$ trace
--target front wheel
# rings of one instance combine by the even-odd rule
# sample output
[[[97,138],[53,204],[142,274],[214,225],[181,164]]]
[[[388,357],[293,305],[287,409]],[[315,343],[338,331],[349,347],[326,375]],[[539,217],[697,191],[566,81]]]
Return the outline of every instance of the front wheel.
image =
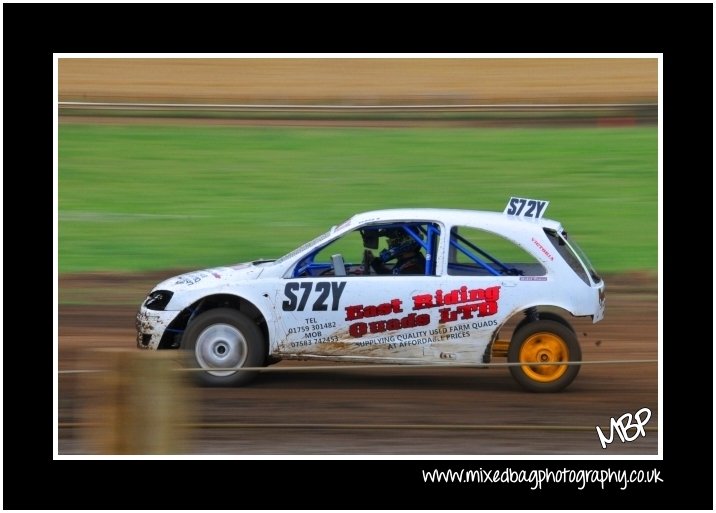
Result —
[[[263,366],[265,362],[265,352],[262,334],[258,327],[250,318],[238,311],[226,308],[220,308],[204,312],[192,320],[184,334],[182,344],[189,366],[193,368],[212,369],[205,372],[192,371],[201,384],[211,386],[237,386],[247,384],[256,377],[258,371],[243,371],[237,369]]]
[[[581,350],[575,333],[562,323],[552,320],[539,320],[526,324],[514,332],[508,352],[508,363],[522,363],[526,365],[510,366],[510,371],[515,380],[526,389],[535,392],[557,392],[562,390],[574,380],[580,369],[579,365],[560,364],[560,362],[581,361]]]

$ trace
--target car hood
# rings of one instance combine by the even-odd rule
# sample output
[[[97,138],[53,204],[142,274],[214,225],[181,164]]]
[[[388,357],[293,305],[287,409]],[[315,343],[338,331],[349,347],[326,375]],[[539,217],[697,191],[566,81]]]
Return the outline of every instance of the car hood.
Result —
[[[228,266],[211,268],[202,270],[192,271],[175,276],[163,281],[156,286],[153,290],[169,290],[175,292],[203,289],[232,284],[241,281],[251,280],[255,279],[262,274],[264,267],[262,264],[267,262],[248,262]]]

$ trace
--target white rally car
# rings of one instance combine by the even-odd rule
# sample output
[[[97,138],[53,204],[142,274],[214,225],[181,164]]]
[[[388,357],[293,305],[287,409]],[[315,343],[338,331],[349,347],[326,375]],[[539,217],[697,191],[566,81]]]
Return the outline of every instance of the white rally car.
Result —
[[[508,366],[514,378],[529,391],[556,392],[569,385],[578,373],[581,352],[576,333],[565,317],[588,316],[595,323],[602,320],[605,306],[604,283],[583,253],[558,222],[541,218],[549,202],[512,197],[503,212],[438,209],[394,209],[360,213],[278,259],[254,261],[182,274],[159,283],[144,300],[137,315],[137,347],[144,349],[182,349],[190,367],[207,370],[193,373],[207,385],[241,385],[251,381],[261,367],[287,358],[386,364],[484,365],[500,357],[518,365]],[[509,339],[499,338],[502,327],[515,316],[519,319]]]

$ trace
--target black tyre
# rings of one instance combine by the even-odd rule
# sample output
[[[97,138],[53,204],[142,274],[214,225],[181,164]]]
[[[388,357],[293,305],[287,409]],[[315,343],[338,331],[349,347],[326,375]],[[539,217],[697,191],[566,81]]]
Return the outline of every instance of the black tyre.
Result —
[[[192,371],[196,378],[201,384],[209,386],[238,386],[247,384],[256,377],[258,371],[243,371],[235,369],[250,367],[262,367],[265,363],[266,353],[262,333],[256,324],[241,312],[227,308],[220,308],[204,312],[191,321],[182,338],[182,346],[189,366],[193,368],[214,369],[206,372]]]
[[[526,363],[523,365],[510,367],[510,371],[515,380],[526,389],[533,392],[557,392],[562,390],[574,380],[580,369],[580,365],[554,365],[559,362],[581,361],[581,350],[575,332],[561,322],[541,319],[537,321],[526,323],[513,334],[508,353],[508,363]]]
[[[559,315],[554,313],[548,312],[539,312],[538,314],[539,320],[550,320],[561,323],[567,327],[572,331],[576,333],[574,329],[568,321]],[[513,332],[515,333],[525,325],[532,321],[528,318],[524,318],[517,324]]]

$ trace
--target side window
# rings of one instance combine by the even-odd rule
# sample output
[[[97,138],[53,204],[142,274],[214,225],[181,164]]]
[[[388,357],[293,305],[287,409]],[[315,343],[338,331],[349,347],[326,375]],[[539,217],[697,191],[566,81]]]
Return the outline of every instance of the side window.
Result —
[[[298,263],[292,277],[325,276],[414,275],[434,275],[434,256],[439,237],[439,229],[432,223],[397,223],[383,223],[362,227],[347,233],[310,254]]]
[[[448,275],[482,275],[486,276],[513,275],[538,276],[545,274],[545,269],[534,257],[509,240],[490,232],[470,227],[461,227],[451,228],[448,267]]]
[[[362,275],[362,267],[363,241],[359,231],[355,230],[346,234],[324,247],[315,254],[313,262],[325,270],[320,274],[327,275],[341,275],[334,268],[337,263],[340,266],[341,259],[345,268],[345,275]]]

